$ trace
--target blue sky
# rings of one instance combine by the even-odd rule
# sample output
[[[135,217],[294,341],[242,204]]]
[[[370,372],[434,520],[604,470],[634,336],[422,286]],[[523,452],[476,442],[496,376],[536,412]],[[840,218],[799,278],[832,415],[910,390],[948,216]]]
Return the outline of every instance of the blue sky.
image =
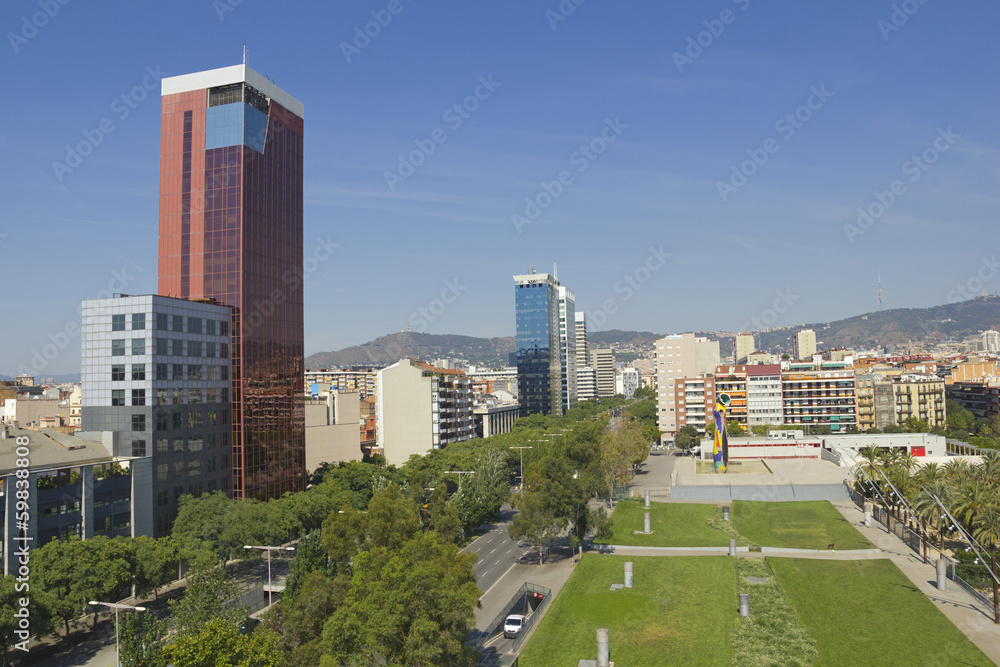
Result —
[[[542,1],[291,3],[228,0],[166,3],[11,0],[0,11],[0,72],[6,91],[0,142],[0,259],[7,275],[0,302],[5,317],[0,373],[12,374],[44,352],[39,375],[79,372],[78,303],[108,290],[136,294],[156,290],[159,123],[159,88],[150,72],[177,75],[240,63],[246,43],[250,63],[305,105],[305,255],[311,256],[320,239],[340,245],[310,273],[305,292],[306,354],[358,344],[408,325],[434,334],[513,335],[513,273],[552,270],[576,293],[577,307],[598,314],[594,327],[670,332],[738,329],[755,320],[776,326],[835,319],[875,310],[876,277],[881,273],[887,307],[924,307],[958,299],[957,287],[1000,290],[996,266],[1000,123],[995,25],[1000,24],[1000,6],[992,2],[777,2],[718,0],[703,3]],[[52,165],[66,160],[66,146],[91,141],[94,150],[69,171]],[[374,15],[386,25],[367,25],[374,38],[353,41]],[[400,156],[420,166],[400,172]],[[859,207],[874,215],[859,226]]]

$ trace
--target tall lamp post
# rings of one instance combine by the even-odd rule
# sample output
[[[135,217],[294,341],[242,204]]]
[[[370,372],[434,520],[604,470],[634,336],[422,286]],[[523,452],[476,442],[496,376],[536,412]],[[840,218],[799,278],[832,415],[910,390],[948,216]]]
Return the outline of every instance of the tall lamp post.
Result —
[[[295,551],[295,547],[254,546],[252,545],[245,545],[243,549],[255,549],[262,550],[267,552],[268,570],[268,602],[269,608],[272,604],[271,571],[271,552],[276,550],[279,551]]]
[[[145,607],[128,605],[124,604],[93,601],[89,601],[88,604],[94,606],[104,606],[115,611],[116,650],[116,667],[120,664],[119,633],[118,635],[118,620],[119,610],[131,610],[139,612],[147,611]]]
[[[474,474],[475,471],[445,471],[446,474],[457,474],[459,477],[458,487],[458,491],[462,490],[461,489],[461,480],[463,474]]]
[[[531,449],[534,447],[528,446],[517,446],[515,447],[509,447],[511,448],[520,450],[520,485],[521,495],[523,496],[524,487],[523,472],[523,449]]]

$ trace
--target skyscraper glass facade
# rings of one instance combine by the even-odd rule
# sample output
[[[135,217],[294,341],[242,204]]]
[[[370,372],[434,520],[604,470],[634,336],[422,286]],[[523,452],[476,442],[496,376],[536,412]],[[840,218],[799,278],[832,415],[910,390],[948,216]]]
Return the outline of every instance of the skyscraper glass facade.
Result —
[[[159,293],[189,299],[212,299],[233,307],[232,336],[232,437],[233,497],[271,498],[305,486],[303,379],[303,122],[301,104],[245,65],[164,79],[162,104],[159,275]]]
[[[559,307],[557,283],[547,274],[532,274],[525,276],[515,276],[515,300],[518,380],[518,399],[522,416],[533,414],[562,414],[562,386],[561,377],[562,365],[559,352]]]

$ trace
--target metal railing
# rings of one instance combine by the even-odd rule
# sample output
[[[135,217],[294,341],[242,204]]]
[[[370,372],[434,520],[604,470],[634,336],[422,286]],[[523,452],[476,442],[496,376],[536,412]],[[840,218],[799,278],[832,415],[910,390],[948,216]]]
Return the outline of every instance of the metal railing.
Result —
[[[525,622],[515,641],[514,648],[516,649],[533,624],[535,619],[548,604],[551,593],[551,589],[525,582],[510,600],[505,607],[491,622],[475,641],[474,646],[477,650],[481,650],[485,642],[489,639],[515,606],[530,593],[542,593],[541,602]]]

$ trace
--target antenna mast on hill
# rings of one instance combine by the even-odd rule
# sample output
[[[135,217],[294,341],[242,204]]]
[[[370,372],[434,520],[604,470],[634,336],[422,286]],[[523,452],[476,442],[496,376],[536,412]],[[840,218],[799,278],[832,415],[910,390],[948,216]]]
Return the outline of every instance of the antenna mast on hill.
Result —
[[[883,291],[881,285],[880,271],[879,273],[878,282],[877,296],[879,307],[879,311],[881,312],[883,308]]]

